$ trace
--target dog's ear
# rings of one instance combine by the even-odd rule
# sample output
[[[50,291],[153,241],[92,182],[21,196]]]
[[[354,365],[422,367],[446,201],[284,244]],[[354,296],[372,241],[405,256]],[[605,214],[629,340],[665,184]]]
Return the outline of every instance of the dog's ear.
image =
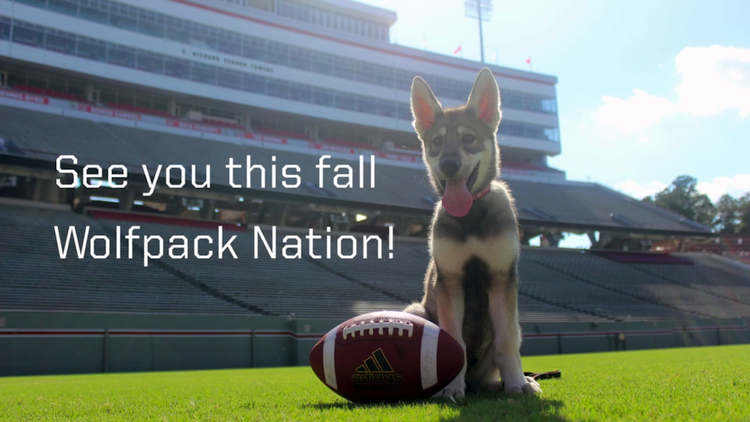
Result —
[[[500,109],[500,98],[498,86],[494,77],[488,68],[483,68],[479,73],[475,81],[466,106],[468,111],[472,111],[477,118],[488,125],[493,131],[497,130],[502,115]]]
[[[417,76],[413,81],[411,93],[411,108],[414,119],[413,124],[414,128],[420,136],[431,128],[436,121],[443,113],[442,105],[436,98],[429,86],[422,78]]]

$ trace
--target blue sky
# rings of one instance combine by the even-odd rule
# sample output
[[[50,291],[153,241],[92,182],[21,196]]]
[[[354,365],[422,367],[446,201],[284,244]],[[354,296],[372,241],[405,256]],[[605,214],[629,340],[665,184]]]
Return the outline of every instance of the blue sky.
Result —
[[[679,175],[688,174],[698,178],[700,189],[716,200],[723,192],[737,196],[750,190],[750,28],[747,19],[750,14],[750,1],[726,0],[716,2],[683,0],[583,1],[495,0],[492,20],[484,24],[485,58],[487,62],[527,70],[525,60],[531,56],[534,71],[559,77],[557,92],[563,154],[550,159],[550,165],[566,171],[570,180],[595,181],[639,198],[662,189]],[[461,44],[464,59],[480,61],[477,22],[464,16],[463,0],[360,0],[398,12],[399,21],[391,28],[391,42],[449,55]]]

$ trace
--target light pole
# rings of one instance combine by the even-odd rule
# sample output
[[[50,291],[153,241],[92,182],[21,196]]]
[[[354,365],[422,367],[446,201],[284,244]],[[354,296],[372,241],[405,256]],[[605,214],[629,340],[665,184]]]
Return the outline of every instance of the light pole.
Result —
[[[484,54],[482,21],[490,21],[493,9],[492,0],[465,0],[465,13],[467,17],[478,19],[479,24],[480,46],[481,62],[485,63]]]

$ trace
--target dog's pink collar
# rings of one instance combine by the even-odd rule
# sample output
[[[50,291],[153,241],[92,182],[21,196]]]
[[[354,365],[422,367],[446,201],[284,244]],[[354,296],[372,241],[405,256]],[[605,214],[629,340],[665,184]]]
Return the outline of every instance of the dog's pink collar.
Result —
[[[486,195],[490,190],[490,185],[489,185],[481,191],[473,195],[472,196],[472,200],[477,200]]]

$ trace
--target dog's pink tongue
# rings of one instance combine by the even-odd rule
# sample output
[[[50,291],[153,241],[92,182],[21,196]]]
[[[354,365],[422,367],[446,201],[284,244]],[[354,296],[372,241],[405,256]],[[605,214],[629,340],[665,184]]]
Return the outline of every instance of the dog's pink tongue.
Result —
[[[442,200],[442,205],[449,214],[455,217],[463,217],[470,211],[473,200],[471,195],[466,186],[465,179],[448,179],[446,185],[444,194]]]

